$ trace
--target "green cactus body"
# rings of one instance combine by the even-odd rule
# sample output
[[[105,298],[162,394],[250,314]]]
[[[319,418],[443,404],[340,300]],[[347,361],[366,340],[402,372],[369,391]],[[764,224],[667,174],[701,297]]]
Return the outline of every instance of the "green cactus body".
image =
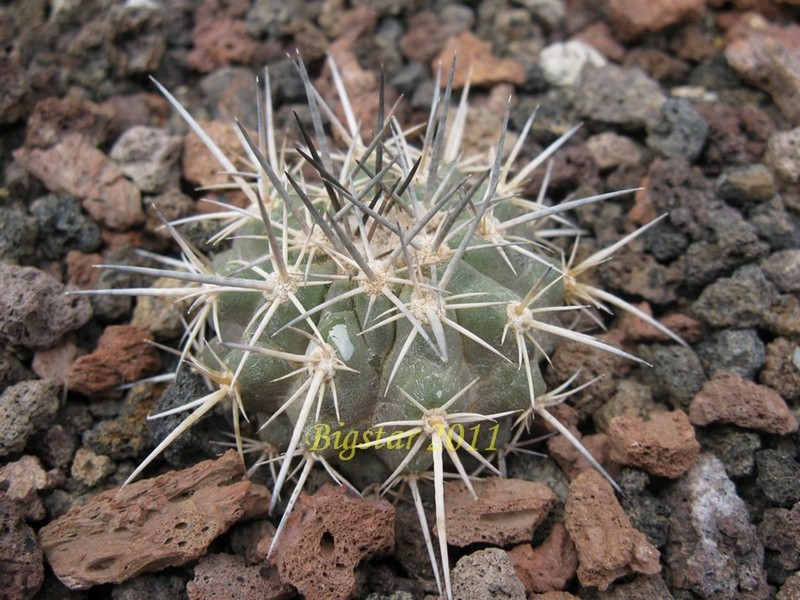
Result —
[[[633,358],[621,351],[563,327],[559,317],[582,291],[572,276],[593,265],[586,261],[569,271],[538,232],[544,222],[570,236],[573,229],[561,214],[573,207],[629,192],[601,195],[552,207],[517,197],[528,174],[571,136],[574,129],[511,177],[525,135],[504,159],[505,120],[494,155],[458,157],[460,126],[447,130],[448,89],[434,100],[428,132],[421,149],[415,149],[393,117],[377,116],[376,138],[365,144],[353,119],[341,124],[319,105],[301,62],[297,68],[307,87],[315,133],[305,132],[296,163],[286,163],[276,152],[268,90],[258,96],[261,121],[257,142],[240,126],[241,141],[257,175],[253,181],[237,175],[232,180],[252,201],[247,211],[222,211],[219,222],[233,244],[209,262],[170,229],[184,251],[185,269],[161,269],[157,274],[177,279],[176,289],[195,299],[184,359],[219,385],[219,391],[187,404],[187,419],[136,469],[135,476],[169,443],[215,406],[230,400],[239,449],[241,412],[260,425],[262,441],[283,453],[273,495],[273,506],[298,459],[305,465],[289,504],[290,508],[312,465],[321,463],[341,482],[348,478],[358,490],[380,483],[382,491],[406,481],[420,503],[415,481],[422,474],[433,471],[444,588],[450,594],[443,512],[443,466],[446,458],[472,489],[459,456],[467,453],[484,468],[500,472],[483,457],[520,438],[511,429],[512,416],[540,415],[566,432],[545,410],[568,394],[547,391],[538,364],[563,336]],[[230,173],[238,170],[164,88],[160,88]],[[346,146],[335,152],[320,125],[323,113]],[[334,64],[330,65],[343,105],[350,106]],[[462,102],[454,123],[464,122],[467,102]],[[604,297],[604,301],[626,309],[620,299]],[[317,175],[306,182],[298,166]]]

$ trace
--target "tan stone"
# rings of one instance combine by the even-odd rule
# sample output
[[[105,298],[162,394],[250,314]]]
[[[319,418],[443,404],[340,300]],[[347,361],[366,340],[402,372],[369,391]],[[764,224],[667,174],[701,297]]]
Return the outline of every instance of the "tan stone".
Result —
[[[281,581],[295,586],[307,600],[345,600],[353,594],[356,581],[354,569],[363,560],[392,552],[394,548],[395,508],[383,499],[358,498],[342,486],[326,484],[313,497],[302,493],[286,523],[285,528],[272,556],[273,563],[277,565]]]
[[[676,478],[688,470],[695,462],[700,452],[700,445],[696,439],[694,429],[683,411],[678,410],[671,412],[654,414],[647,422],[635,416],[619,416],[612,419],[609,426],[609,439],[611,446],[611,457],[615,462],[640,468],[654,475],[672,478]]]
[[[565,526],[576,547],[579,563],[577,572],[580,583],[585,586],[596,586],[602,591],[618,578],[631,573],[654,574],[660,572],[659,551],[637,530],[633,528],[627,516],[617,500],[609,483],[597,471],[585,471],[571,482],[565,509]]]
[[[106,491],[43,527],[39,533],[42,547],[55,574],[69,589],[85,589],[97,584],[123,582],[143,572],[155,572],[171,566],[180,565],[203,556],[212,541],[236,522],[267,515],[270,495],[266,488],[244,479],[244,464],[234,450],[230,450],[217,460],[202,462],[189,469],[170,472],[152,479],[135,482],[123,488]]]
[[[455,53],[457,58],[453,82],[454,89],[462,89],[468,80],[475,86],[485,86],[501,83],[523,84],[525,80],[525,74],[523,66],[517,61],[513,59],[503,59],[496,57],[492,54],[491,44],[482,40],[469,31],[464,31],[458,35],[449,37],[438,56],[433,61],[433,68],[434,72],[438,69],[440,62],[446,74]]]
[[[534,592],[539,593],[564,590],[575,575],[578,563],[578,559],[575,547],[562,524],[556,523],[551,532],[544,542],[535,548],[528,544],[522,544],[510,550],[508,554],[516,570],[518,576],[525,586],[528,593]]]
[[[779,394],[770,388],[744,379],[735,373],[723,372],[718,374],[711,380],[696,394],[690,406],[689,419],[692,424],[702,426],[718,422],[733,424],[745,428],[783,435],[796,431],[798,427],[798,421]]]
[[[546,485],[519,479],[489,478],[472,482],[478,499],[474,498],[460,479],[445,483],[445,509],[448,545],[464,547],[474,543],[487,543],[501,545],[515,544],[530,540],[537,526],[543,522],[549,512],[557,504],[557,497]]]

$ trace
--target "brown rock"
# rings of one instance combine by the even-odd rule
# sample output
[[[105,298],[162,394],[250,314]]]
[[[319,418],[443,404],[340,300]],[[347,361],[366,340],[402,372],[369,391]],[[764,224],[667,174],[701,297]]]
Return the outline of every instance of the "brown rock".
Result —
[[[472,482],[478,499],[474,498],[460,479],[445,483],[445,509],[447,528],[447,543],[454,546],[464,547],[474,543],[487,543],[501,546],[529,541],[538,525],[542,523],[550,511],[558,502],[557,496],[544,484],[517,479],[502,479],[493,477]]]
[[[101,144],[107,139],[110,122],[110,115],[107,110],[89,101],[71,97],[64,98],[50,97],[37,103],[30,118],[26,132],[25,146],[32,148],[49,148],[59,143],[71,134],[81,134],[91,146],[97,146]]]
[[[64,338],[55,346],[49,349],[37,351],[35,354],[31,365],[34,372],[41,378],[62,382],[66,380],[70,366],[75,360],[85,352],[78,348],[74,341],[70,339]]]
[[[623,46],[612,37],[610,29],[608,25],[605,21],[600,20],[593,23],[573,38],[584,42],[590,45],[607,58],[616,62],[620,62],[624,58],[626,50]]]
[[[766,360],[764,368],[760,375],[761,382],[775,390],[787,401],[794,402],[800,400],[800,370],[796,365],[800,360],[794,358],[800,355],[800,347],[786,338],[781,337],[768,344],[766,348]]]
[[[595,469],[591,464],[565,436],[557,435],[547,440],[548,451],[561,468],[565,476],[571,480],[584,471]],[[612,477],[616,477],[620,473],[619,465],[614,463],[610,455],[611,448],[607,437],[604,433],[582,436],[576,431],[571,432],[577,437],[586,449],[603,467]]]
[[[408,29],[399,40],[399,48],[403,55],[411,61],[426,63],[433,60],[439,54],[446,39],[446,34],[436,14],[431,11],[421,11],[409,18]]]
[[[44,581],[44,571],[42,551],[35,533],[25,522],[22,514],[15,501],[0,491],[0,574],[2,574],[2,597],[11,600],[27,600],[35,596]]]
[[[0,344],[13,346],[22,346],[36,350],[49,348],[55,345],[64,334],[74,331],[86,324],[92,316],[92,308],[87,298],[65,295],[66,288],[50,275],[36,268],[11,265],[0,263]]]
[[[565,525],[577,549],[579,564],[577,572],[580,583],[585,586],[593,585],[604,591],[615,580],[630,573],[654,574],[660,572],[659,551],[649,543],[643,534],[632,527],[626,514],[619,504],[609,483],[597,471],[585,471],[571,482],[565,509]]]
[[[533,594],[528,596],[528,600],[579,600],[577,596],[574,595],[567,592],[557,592],[548,592],[541,594]]]
[[[112,325],[106,328],[99,340],[97,349],[91,354],[78,358],[69,369],[67,382],[70,390],[88,396],[100,395],[110,392],[124,383],[129,383],[155,373],[161,366],[160,356],[157,349],[148,342],[153,340],[152,334],[142,327]]]
[[[95,283],[102,272],[93,266],[103,263],[103,256],[98,253],[87,254],[76,250],[71,250],[66,254],[65,261],[67,269],[66,278],[67,286],[70,290],[81,289],[92,289]]]
[[[705,7],[705,0],[655,0],[648,2],[641,2],[637,0],[610,0],[608,4],[608,17],[619,40],[626,42],[631,41],[647,33],[653,33],[670,26],[698,16],[702,13]]]
[[[193,131],[185,135],[182,158],[182,164],[183,176],[189,181],[201,187],[208,187],[229,182],[229,177],[221,172],[223,168]],[[200,125],[209,136],[222,148],[240,148],[240,142],[230,124],[219,121],[200,121]],[[213,210],[219,210],[218,206],[214,206]]]
[[[354,570],[360,561],[394,551],[394,507],[385,500],[358,498],[344,487],[326,483],[314,496],[302,494],[288,519],[283,533],[273,553],[273,562],[277,565],[281,581],[293,585],[309,600],[321,600],[348,599],[353,593],[356,580]]]
[[[534,548],[529,544],[523,544],[510,550],[508,554],[520,579],[525,586],[528,593],[534,592],[539,593],[564,590],[575,575],[578,563],[578,559],[575,547],[562,524],[556,523],[551,532],[542,544]]]
[[[54,488],[59,480],[64,480],[63,475],[59,478],[56,472],[45,472],[38,457],[25,455],[18,460],[7,464],[0,468],[0,489],[4,490],[6,495],[16,501],[24,512],[25,518],[29,520],[42,520],[45,516],[45,507],[36,492]]]
[[[525,80],[524,68],[519,62],[513,59],[503,59],[495,57],[492,53],[491,44],[482,40],[470,32],[465,31],[456,36],[450,36],[438,56],[433,62],[433,70],[436,71],[440,62],[447,71],[455,53],[457,58],[453,83],[454,90],[463,88],[468,78],[473,86],[485,86],[500,83],[522,84]]]
[[[14,152],[15,159],[27,170],[43,182],[48,189],[57,193],[65,192],[81,198],[84,207],[94,219],[112,229],[126,230],[144,221],[140,192],[134,184],[125,178],[121,170],[103,153],[97,149],[82,134],[70,134],[54,146],[46,150],[21,148]]]
[[[637,317],[627,312],[621,311],[618,317],[617,326],[623,333],[626,341],[639,342],[672,342],[671,338],[661,331]],[[695,343],[701,341],[703,334],[703,327],[699,321],[687,315],[679,313],[671,313],[658,320],[659,322],[688,343]],[[652,313],[649,303],[642,302],[634,306],[651,317]]]
[[[781,26],[770,23],[758,14],[752,13],[741,20],[739,24],[728,31],[726,37],[725,57],[729,65],[746,81],[770,94],[775,103],[787,119],[795,125],[800,123],[800,26],[796,24]]]
[[[249,600],[253,599],[264,600],[281,600],[295,597],[296,593],[293,587],[280,583],[276,569],[258,565],[246,565],[243,557],[231,554],[216,553],[201,558],[194,570],[194,579],[187,583],[186,590],[189,600]]]
[[[737,373],[721,372],[709,381],[695,396],[690,406],[689,419],[692,424],[702,426],[718,422],[729,423],[745,428],[783,435],[798,430],[798,422],[782,398],[772,389],[741,378]]]
[[[696,439],[694,429],[683,411],[678,411],[654,414],[648,422],[633,416],[620,416],[612,419],[609,428],[609,440],[611,444],[611,459],[619,463],[640,468],[654,475],[676,479],[693,465],[699,454],[700,446]]]
[[[115,471],[116,467],[111,459],[107,456],[97,454],[89,448],[81,448],[75,453],[70,473],[75,480],[89,487],[94,487]]]
[[[12,123],[22,118],[30,109],[30,90],[25,70],[14,57],[2,56],[0,60],[0,123]]]
[[[269,505],[269,493],[264,487],[243,479],[244,465],[234,450],[230,450],[217,460],[202,462],[189,469],[170,472],[155,478],[132,483],[125,487],[104,492],[42,528],[39,533],[43,549],[56,576],[70,589],[84,589],[97,584],[123,582],[143,572],[158,571],[170,566],[180,565],[204,555],[210,543],[235,522],[265,516]]]
[[[191,68],[199,72],[208,73],[220,67],[236,63],[246,64],[252,59],[256,49],[256,43],[250,38],[244,20],[223,18],[198,23],[193,31],[194,47],[188,56],[188,63]]]
[[[775,600],[794,600],[800,597],[800,572],[796,572],[787,578],[775,596]]]

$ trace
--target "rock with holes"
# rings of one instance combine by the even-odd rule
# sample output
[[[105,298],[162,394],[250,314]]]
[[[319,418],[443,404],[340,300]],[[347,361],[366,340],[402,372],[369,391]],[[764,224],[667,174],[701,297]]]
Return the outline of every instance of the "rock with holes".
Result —
[[[265,515],[268,509],[270,496],[266,489],[243,478],[245,467],[235,451],[230,450],[217,460],[202,462],[192,468],[133,483],[124,488],[106,491],[42,528],[39,533],[45,555],[57,577],[70,589],[85,589],[97,584],[123,582],[141,573],[158,571],[167,567],[180,565],[204,555],[210,543],[236,522]]]
[[[260,600],[284,600],[297,596],[291,586],[279,583],[278,574],[274,568],[267,568],[261,564],[248,565],[243,557],[232,554],[218,553],[201,558],[194,570],[194,579],[187,584],[186,590],[189,600],[246,600],[256,598]]]
[[[344,487],[326,484],[313,497],[302,494],[287,521],[281,540],[274,550],[273,557],[282,582],[294,585],[307,600],[345,600],[353,594],[356,581],[354,569],[363,560],[394,551],[394,532],[395,508],[385,500],[357,498]]]
[[[474,543],[486,543],[505,545],[530,541],[537,526],[542,523],[559,498],[545,485],[520,479],[488,478],[480,481],[474,481],[473,485],[478,498],[474,498],[461,480],[455,480],[445,485],[447,536],[448,543],[455,546],[464,547]]]

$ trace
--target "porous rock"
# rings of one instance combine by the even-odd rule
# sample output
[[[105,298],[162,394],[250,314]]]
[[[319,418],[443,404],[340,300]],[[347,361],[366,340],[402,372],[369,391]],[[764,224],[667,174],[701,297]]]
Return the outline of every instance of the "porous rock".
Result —
[[[696,439],[694,429],[683,411],[678,411],[655,414],[647,421],[631,416],[620,416],[612,419],[609,426],[609,439],[611,446],[611,459],[619,463],[637,467],[655,475],[676,479],[693,465],[700,451],[700,445]]]
[[[528,544],[522,544],[511,549],[508,553],[518,576],[525,586],[528,592],[542,593],[550,591],[564,590],[575,575],[578,564],[578,559],[575,547],[562,524],[556,523],[545,541],[535,548]]]
[[[447,538],[448,544],[461,547],[474,543],[486,543],[505,545],[529,541],[538,525],[542,523],[551,509],[557,504],[557,496],[546,485],[519,479],[486,478],[472,483],[478,498],[474,498],[461,479],[445,483]]]
[[[783,435],[798,430],[798,421],[779,394],[770,388],[744,379],[734,373],[724,372],[718,374],[697,393],[692,401],[689,411],[689,419],[692,424],[702,426],[719,422],[732,424],[745,428]]]
[[[652,33],[701,14],[706,3],[702,0],[656,0],[649,2],[639,2],[635,0],[611,0],[608,4],[607,15],[618,38],[623,41],[631,41],[646,33]]]
[[[82,297],[65,295],[66,288],[49,274],[32,267],[23,267],[0,263],[0,280],[3,284],[0,288],[0,343],[25,347],[36,350],[49,348],[56,344],[63,335],[79,328],[89,321],[92,315],[91,305],[87,299]]]
[[[462,600],[525,600],[526,595],[524,586],[516,574],[513,565],[506,552],[499,548],[488,548],[473,553],[460,559],[452,570],[451,578],[453,596]]]
[[[23,511],[26,519],[35,521],[45,518],[45,507],[36,492],[52,488],[56,484],[57,476],[55,472],[48,473],[43,468],[38,458],[34,456],[24,455],[18,460],[0,467],[0,489],[4,490],[6,495],[17,502]]]
[[[0,396],[0,456],[23,450],[28,439],[33,433],[50,425],[60,407],[59,386],[56,382],[41,380],[27,380],[9,387]]]
[[[658,550],[648,542],[642,533],[633,528],[629,520],[616,498],[610,484],[597,471],[586,471],[572,481],[565,509],[565,526],[576,547],[579,563],[577,572],[580,583],[585,586],[592,585],[604,591],[614,580],[631,573],[654,574],[661,570]]]
[[[143,572],[158,571],[167,567],[180,565],[204,555],[210,543],[234,523],[243,520],[265,516],[269,505],[269,491],[243,478],[244,464],[233,449],[214,461],[204,461],[189,469],[170,472],[152,479],[135,482],[123,488],[106,491],[43,527],[39,533],[42,546],[55,575],[70,589],[85,589],[97,584],[123,582]]]
[[[201,558],[194,570],[194,579],[185,586],[189,600],[247,600],[256,598],[260,600],[283,600],[296,596],[295,591],[291,586],[280,583],[277,572],[274,568],[266,568],[262,564],[247,565],[243,557],[231,554],[217,553]]]
[[[293,585],[309,600],[346,600],[353,592],[356,581],[354,569],[363,560],[391,552],[394,548],[394,507],[384,500],[358,498],[342,486],[326,484],[313,496],[301,494],[287,521],[280,540],[273,552],[272,559],[278,570],[282,582]]]
[[[525,80],[525,73],[522,64],[513,59],[504,59],[496,57],[492,54],[491,44],[479,38],[469,31],[463,31],[459,35],[448,38],[438,57],[433,60],[433,67],[434,73],[440,62],[444,65],[450,64],[455,53],[458,57],[453,78],[453,89],[463,88],[468,78],[473,86],[491,85],[498,83],[507,83],[522,84]]]
[[[786,338],[780,337],[767,345],[765,366],[760,375],[761,382],[778,391],[781,396],[788,401],[796,401],[800,399],[800,346]]]
[[[670,495],[671,512],[669,538],[665,553],[667,562],[671,569],[671,582],[674,587],[691,591],[703,598],[713,599],[734,598],[748,600],[760,600],[770,597],[763,565],[764,550],[753,526],[746,505],[738,495],[734,483],[727,477],[723,463],[712,454],[704,453],[684,477],[678,480]]]
[[[45,150],[24,148],[14,151],[14,158],[27,170],[43,182],[50,191],[57,193],[64,192],[80,198],[84,207],[95,220],[112,229],[125,230],[144,221],[140,192],[132,182],[126,179],[118,166],[80,134],[70,134],[56,145]]]
[[[69,369],[67,382],[70,390],[88,396],[92,396],[110,392],[123,383],[131,382],[154,373],[160,368],[161,362],[158,350],[150,343],[154,338],[145,328],[119,325],[107,327],[98,341],[98,346],[93,353],[78,358]]]
[[[132,179],[142,191],[149,193],[160,193],[171,187],[177,187],[180,175],[178,163],[183,140],[178,136],[171,136],[159,127],[135,126],[127,130],[117,141],[111,149],[110,157],[118,163],[123,173]]]
[[[784,181],[797,183],[800,179],[800,164],[798,160],[800,156],[800,126],[788,131],[780,131],[773,134],[769,139],[764,160],[777,174]]]
[[[14,500],[4,493],[0,492],[0,573],[2,577],[2,589],[0,595],[7,600],[28,600],[34,597],[43,583],[44,573],[42,550],[33,531],[24,521],[23,514]]]
[[[765,547],[778,553],[777,561],[780,567],[787,570],[796,571],[800,568],[800,502],[790,509],[782,508],[770,508],[765,510],[761,522],[758,526],[758,534]]]

